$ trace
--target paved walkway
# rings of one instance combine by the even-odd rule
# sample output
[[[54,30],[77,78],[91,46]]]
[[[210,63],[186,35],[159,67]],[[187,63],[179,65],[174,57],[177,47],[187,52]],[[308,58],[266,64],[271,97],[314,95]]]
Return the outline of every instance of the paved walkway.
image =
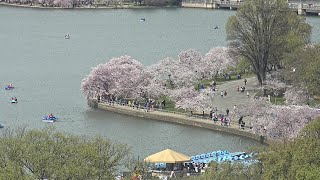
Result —
[[[134,116],[149,118],[159,120],[182,124],[186,124],[201,127],[217,130],[248,137],[255,139],[259,139],[259,135],[255,134],[248,128],[244,130],[239,129],[239,126],[236,121],[231,121],[231,125],[229,127],[221,126],[219,122],[215,123],[211,120],[207,119],[203,119],[199,117],[189,116],[183,113],[179,113],[167,112],[165,110],[159,111],[155,111],[145,112],[142,108],[141,110],[133,109],[132,107],[117,105],[110,105],[107,103],[99,103],[99,108],[104,110],[111,111]],[[244,93],[237,92],[237,87],[244,86],[244,79],[232,81],[219,85],[217,85],[218,92],[214,100],[217,105],[219,111],[225,114],[225,109],[228,108],[232,110],[233,106],[236,105],[238,106],[244,103],[246,103],[253,100],[251,98],[253,94],[250,90],[254,88],[255,78],[247,78],[247,82],[246,89],[249,89],[250,95],[251,96],[247,97],[246,92]],[[220,95],[220,91],[227,91],[227,96],[221,97]],[[206,126],[205,124],[212,126],[210,127]]]
[[[255,134],[248,128],[243,129],[245,130],[240,129],[236,122],[231,122],[230,126],[222,126],[220,122],[215,123],[211,120],[207,119],[201,119],[200,117],[190,116],[184,114],[168,112],[164,110],[158,111],[150,110],[152,111],[147,112],[142,109],[138,110],[131,107],[119,105],[115,104],[116,105],[111,105],[107,103],[99,103],[98,108],[104,110],[132,116],[157,120],[163,121],[180,124],[188,125],[193,126],[225,132],[241,136],[250,138],[261,141],[259,134]],[[266,139],[265,143],[269,144],[272,141]]]
[[[236,80],[224,83],[220,85],[217,85],[216,95],[214,99],[214,103],[218,109],[219,112],[224,113],[228,107],[230,111],[233,110],[234,105],[238,106],[242,104],[245,104],[251,101],[251,97],[255,94],[252,90],[256,81],[256,77],[250,77],[252,78],[247,78],[247,85],[244,85],[244,79]],[[238,92],[237,91],[237,87],[242,87],[240,86],[245,86],[246,89],[244,93]],[[221,97],[220,93],[221,91],[225,92],[226,91],[227,92],[227,96]],[[247,90],[249,93],[249,98],[247,95]]]

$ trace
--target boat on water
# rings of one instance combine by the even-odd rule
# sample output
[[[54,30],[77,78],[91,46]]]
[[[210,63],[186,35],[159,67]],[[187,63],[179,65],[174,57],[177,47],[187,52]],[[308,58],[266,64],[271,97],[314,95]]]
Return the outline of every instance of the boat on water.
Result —
[[[65,34],[65,39],[70,39],[70,35],[68,33],[66,36]]]
[[[0,124],[0,128],[4,128],[4,126]]]
[[[217,26],[215,26],[214,29],[219,29],[219,27]]]
[[[6,85],[5,90],[13,90],[15,88],[12,86],[7,86]]]
[[[140,21],[143,22],[146,20],[143,16],[141,19],[140,17]]]
[[[15,104],[13,103],[18,103],[18,101],[14,99],[13,100],[12,98],[11,103]]]
[[[42,122],[45,122],[50,123],[54,122],[59,118],[52,116],[54,117],[45,116],[42,118]]]

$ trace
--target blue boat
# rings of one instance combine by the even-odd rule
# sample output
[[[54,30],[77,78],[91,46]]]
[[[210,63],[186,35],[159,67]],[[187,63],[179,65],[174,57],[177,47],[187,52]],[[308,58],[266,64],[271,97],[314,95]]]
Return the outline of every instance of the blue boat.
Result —
[[[13,90],[15,88],[12,86],[9,86],[5,87],[5,90]]]
[[[56,117],[52,117],[44,116],[42,120],[44,122],[54,122],[59,118]]]
[[[197,163],[209,163],[213,161],[220,163],[221,162],[225,162],[227,161],[232,162],[236,162],[246,160],[253,157],[244,152],[237,152],[231,153],[227,151],[213,151],[215,152],[210,152],[205,154],[201,154],[193,156],[191,156],[191,161]]]

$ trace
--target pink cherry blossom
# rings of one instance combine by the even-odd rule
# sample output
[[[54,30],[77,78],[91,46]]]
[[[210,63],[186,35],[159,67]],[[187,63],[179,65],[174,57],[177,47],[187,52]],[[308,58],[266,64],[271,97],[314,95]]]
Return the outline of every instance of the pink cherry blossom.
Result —
[[[303,127],[314,119],[320,116],[320,109],[311,108],[307,106],[287,106],[273,105],[265,99],[260,99],[262,100],[257,100],[252,103],[244,104],[246,105],[239,106],[232,112],[233,118],[238,118],[242,116],[244,117],[245,122],[252,125],[253,129],[251,130],[255,133],[263,133],[262,129],[265,127],[267,130],[266,132],[268,136],[275,139],[288,138],[295,138]]]
[[[144,70],[142,64],[136,60],[133,59],[129,56],[120,56],[122,57],[112,59],[105,64],[101,64],[94,68],[92,70],[87,77],[83,79],[81,86],[82,91],[86,95],[97,93],[106,93],[115,95],[121,97],[129,98],[133,98],[140,97],[143,89],[143,87],[147,86],[149,83],[147,79],[148,75]]]
[[[189,98],[185,98],[180,100],[176,102],[176,108],[180,108],[182,109],[195,111],[200,112],[204,111],[208,112],[214,107],[213,102],[213,98],[205,93],[199,93],[197,96]]]
[[[286,104],[291,105],[305,105],[308,100],[308,94],[300,88],[295,87],[291,87],[290,89],[289,87],[285,93]]]
[[[231,48],[223,47],[216,47],[212,49],[206,54],[204,59],[205,63],[206,66],[204,66],[206,75],[207,74],[216,75],[216,73],[221,73],[225,70],[230,66],[235,66],[237,61],[236,61],[235,57],[231,56],[230,49]]]
[[[189,87],[183,87],[178,89],[170,90],[169,89],[168,94],[169,98],[175,101],[181,101],[181,100],[195,97],[199,95],[199,92],[196,91],[193,86]]]

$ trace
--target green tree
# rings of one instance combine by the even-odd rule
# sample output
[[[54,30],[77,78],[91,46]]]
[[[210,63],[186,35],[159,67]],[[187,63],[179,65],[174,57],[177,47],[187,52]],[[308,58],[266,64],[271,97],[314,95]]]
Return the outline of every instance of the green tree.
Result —
[[[220,180],[240,180],[238,179],[245,180],[257,180],[262,179],[262,169],[261,164],[257,163],[258,164],[252,164],[251,166],[247,166],[241,163],[234,163],[226,162],[221,164],[215,163],[211,163],[209,167],[206,171],[204,175],[198,179],[205,180],[213,180],[211,179]]]
[[[306,90],[309,94],[314,95],[320,95],[320,90],[319,86],[320,82],[320,45],[319,44],[315,45],[311,45],[301,48],[297,49],[285,58],[285,67],[286,65],[285,74],[285,78],[290,81],[293,85],[299,86]]]
[[[236,53],[248,60],[249,60],[255,72],[260,85],[262,85],[266,78],[266,72],[270,66],[280,64],[280,61],[283,57],[283,55],[304,44],[310,40],[311,28],[305,21],[305,19],[299,17],[290,11],[285,0],[247,0],[240,8],[235,15],[229,18],[226,26],[227,34],[227,38],[230,42],[230,46],[234,47]]]
[[[287,141],[280,144],[270,146],[264,153],[261,153],[260,159],[262,163],[263,167],[264,173],[263,175],[264,179],[301,179],[310,180],[319,179],[320,175],[320,117],[309,124],[304,128],[300,134],[300,136],[292,141]]]
[[[33,130],[25,131],[25,129],[21,129],[14,131],[9,130],[3,133],[0,139],[0,179],[87,179],[112,179],[114,175],[113,174],[124,162],[124,160],[128,154],[129,150],[125,145],[111,143],[110,141],[101,137],[90,138],[67,135],[58,132],[51,128],[41,130]]]

